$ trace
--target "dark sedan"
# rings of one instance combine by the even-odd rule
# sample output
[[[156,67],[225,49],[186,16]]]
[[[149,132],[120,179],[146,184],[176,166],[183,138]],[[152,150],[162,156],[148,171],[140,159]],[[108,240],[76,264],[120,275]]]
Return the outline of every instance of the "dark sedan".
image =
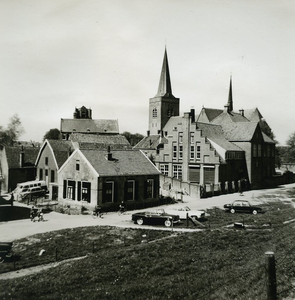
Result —
[[[154,212],[140,212],[132,214],[132,220],[135,224],[142,225],[144,224],[149,225],[166,225],[164,226],[169,227],[173,224],[171,223],[176,223],[180,222],[179,216],[177,215],[173,215],[164,213]]]
[[[230,204],[225,204],[224,207],[225,210],[230,212],[233,213],[238,212],[242,212],[251,213],[255,215],[260,212],[262,212],[262,208],[261,208],[257,206],[252,206],[249,201],[243,200],[237,200]]]

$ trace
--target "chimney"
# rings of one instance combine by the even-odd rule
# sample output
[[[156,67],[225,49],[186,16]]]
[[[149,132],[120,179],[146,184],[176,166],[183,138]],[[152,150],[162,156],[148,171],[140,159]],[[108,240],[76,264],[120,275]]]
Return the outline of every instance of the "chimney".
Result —
[[[147,134],[148,138],[150,135],[150,131],[148,129]]]
[[[23,168],[24,166],[24,149],[22,145],[20,155],[20,167]]]
[[[108,146],[107,149],[107,160],[110,161],[112,160],[112,152],[111,154],[110,146]]]
[[[229,110],[229,105],[225,105],[224,108],[224,112],[229,113],[230,109]]]
[[[239,111],[242,116],[244,117],[244,109],[240,109]]]
[[[190,113],[191,119],[191,123],[195,123],[195,109],[191,109]]]

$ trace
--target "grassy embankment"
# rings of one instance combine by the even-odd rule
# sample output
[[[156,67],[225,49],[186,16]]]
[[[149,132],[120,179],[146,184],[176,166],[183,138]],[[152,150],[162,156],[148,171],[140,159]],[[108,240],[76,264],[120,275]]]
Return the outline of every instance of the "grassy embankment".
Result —
[[[210,214],[210,221],[205,222],[207,228],[201,232],[182,233],[167,231],[134,229],[124,229],[109,227],[80,228],[46,233],[15,241],[15,252],[20,256],[15,265],[16,269],[58,261],[71,257],[87,255],[84,259],[68,261],[35,274],[29,274],[24,277],[5,280],[0,280],[0,299],[174,299],[266,299],[265,251],[275,251],[276,260],[278,299],[293,295],[292,281],[295,276],[295,264],[294,223],[283,223],[295,219],[295,211],[293,204],[294,191],[287,191],[279,195],[270,194],[263,196],[271,202],[262,205],[266,212],[255,216],[247,214],[230,214],[218,209],[207,210]],[[13,269],[15,263],[11,262],[0,265],[0,271],[5,272]],[[236,229],[231,225],[235,222],[244,222],[246,229]],[[46,249],[45,255],[39,256],[40,249]],[[284,202],[277,201],[277,198],[289,198]]]

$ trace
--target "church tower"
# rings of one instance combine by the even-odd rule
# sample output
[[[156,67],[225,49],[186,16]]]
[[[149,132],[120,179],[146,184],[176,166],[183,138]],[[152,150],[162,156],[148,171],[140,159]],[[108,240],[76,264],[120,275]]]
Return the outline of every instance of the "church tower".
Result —
[[[160,78],[159,85],[157,94],[149,100],[149,131],[150,135],[159,135],[171,116],[179,116],[179,98],[174,97],[172,93],[168,61],[166,47],[165,49],[163,63]]]

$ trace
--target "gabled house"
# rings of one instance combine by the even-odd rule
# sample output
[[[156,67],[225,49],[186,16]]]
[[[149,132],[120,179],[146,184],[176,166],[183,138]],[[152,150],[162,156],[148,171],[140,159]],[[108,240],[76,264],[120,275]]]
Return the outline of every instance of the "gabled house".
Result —
[[[49,198],[56,201],[58,197],[58,171],[71,154],[76,149],[82,149],[107,150],[108,145],[115,149],[131,149],[131,146],[125,137],[121,135],[100,135],[80,134],[76,133],[69,136],[70,140],[45,140],[39,151],[35,164],[37,168],[37,178],[40,180],[45,180],[49,190]]]
[[[10,192],[15,189],[17,183],[28,181],[35,180],[36,176],[36,172],[35,161],[39,151],[39,148],[33,147],[15,146],[9,147],[0,145],[0,172],[2,175],[2,180],[1,187],[2,191]]]
[[[35,163],[37,170],[37,176],[38,180],[43,180],[45,181],[49,191],[49,198],[53,200],[57,200],[58,194],[58,170],[68,158],[75,148],[75,145],[71,141],[59,140],[48,140],[46,139],[42,145],[39,152]]]
[[[58,184],[61,188],[59,190],[59,201],[69,204],[75,204],[93,207],[98,204],[109,209],[118,209],[119,204],[123,201],[130,205],[134,205],[135,202],[144,204],[145,201],[153,200],[159,198],[159,171],[147,157],[141,151],[129,150],[111,150],[108,147],[108,151],[99,151],[95,149],[76,149],[58,171]]]

